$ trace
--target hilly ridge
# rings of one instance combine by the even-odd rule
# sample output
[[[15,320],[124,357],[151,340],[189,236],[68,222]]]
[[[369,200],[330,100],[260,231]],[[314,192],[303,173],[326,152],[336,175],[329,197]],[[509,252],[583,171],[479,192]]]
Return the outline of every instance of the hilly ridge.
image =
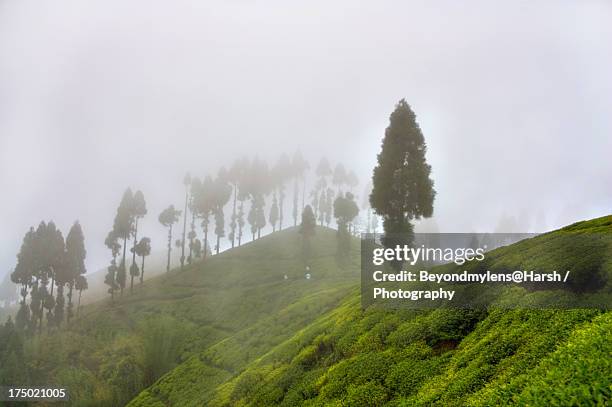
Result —
[[[333,308],[358,285],[358,261],[352,262],[345,271],[338,271],[335,260],[335,231],[318,227],[313,241],[312,278],[306,280],[304,266],[299,259],[300,237],[295,227],[262,238],[188,266],[184,270],[176,269],[147,280],[130,296],[127,292],[113,303],[110,299],[86,305],[80,318],[72,322],[69,329],[35,338],[27,345],[27,353],[36,363],[30,370],[32,382],[56,384],[71,389],[72,405],[94,406],[124,405],[141,390],[154,383],[161,375],[174,368],[198,373],[191,389],[197,390],[199,396],[239,373],[246,365]],[[172,393],[159,397],[165,402],[190,395]],[[357,245],[355,241],[353,258],[358,259]]]
[[[597,309],[480,309],[438,309],[433,311],[360,309],[359,292],[355,289],[345,295],[337,307],[327,309],[307,325],[291,326],[282,321],[283,331],[295,330],[292,334],[267,349],[256,347],[257,356],[235,364],[237,355],[251,352],[245,341],[226,339],[199,353],[171,371],[132,401],[129,406],[203,405],[218,406],[424,406],[557,405],[580,404],[606,406],[612,396],[612,343],[612,313]],[[597,246],[605,260],[599,272],[609,277],[612,269],[612,216],[571,225],[559,231],[500,249],[496,261],[520,266],[523,262],[546,261],[545,245],[561,233],[603,233],[606,244]],[[254,326],[241,334],[248,338],[250,332],[266,332]],[[569,255],[586,252],[586,247],[578,248]],[[306,305],[295,303],[296,309]]]

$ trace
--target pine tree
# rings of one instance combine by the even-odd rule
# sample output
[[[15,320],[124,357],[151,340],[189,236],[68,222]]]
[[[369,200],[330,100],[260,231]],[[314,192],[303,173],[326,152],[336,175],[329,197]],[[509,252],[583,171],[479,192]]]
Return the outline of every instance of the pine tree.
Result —
[[[390,123],[386,130],[382,143],[382,149],[378,156],[378,163],[373,172],[373,188],[370,198],[371,207],[383,218],[383,225],[385,236],[382,243],[387,247],[394,247],[398,244],[411,244],[414,238],[412,221],[432,216],[435,193],[430,176],[431,168],[426,161],[426,144],[420,128],[416,121],[416,116],[403,98],[397,105],[390,117]]]

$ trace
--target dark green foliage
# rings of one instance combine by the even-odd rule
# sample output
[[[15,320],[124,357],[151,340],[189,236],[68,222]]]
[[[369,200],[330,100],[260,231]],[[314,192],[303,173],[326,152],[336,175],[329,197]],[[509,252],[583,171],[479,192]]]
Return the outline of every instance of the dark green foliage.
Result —
[[[372,308],[362,311],[359,306],[359,297],[348,296],[339,307],[323,315],[315,322],[296,332],[292,338],[251,363],[232,380],[217,388],[215,398],[206,405],[283,406],[365,405],[420,406],[563,405],[567,399],[570,405],[606,405],[610,398],[611,368],[609,339],[612,327],[610,314],[595,310],[507,310],[491,308],[487,310],[440,309],[432,311],[385,311]],[[497,264],[525,261],[545,261],[547,254],[542,245],[565,231],[540,236],[499,250],[492,256]],[[582,223],[574,232],[588,233],[599,229],[600,221]],[[593,251],[608,253],[608,246],[595,246]],[[611,271],[607,262],[604,266],[607,274]]]
[[[19,253],[17,257],[17,264],[11,276],[12,281],[21,286],[21,295],[20,308],[16,316],[16,328],[30,333],[41,332],[45,313],[48,327],[60,326],[67,314],[69,320],[72,315],[72,291],[77,278],[81,277],[85,272],[84,259],[86,255],[83,234],[78,221],[74,224],[69,233],[66,246],[62,233],[53,222],[41,222],[36,230],[32,228],[26,233]],[[68,306],[66,309],[64,290],[68,286]],[[27,304],[28,293],[30,298],[30,304]]]
[[[142,332],[143,344],[143,378],[145,386],[149,386],[164,373],[168,371],[178,363],[180,354],[185,338],[181,336],[181,332],[185,330],[177,321],[171,318],[165,316],[161,318],[151,318],[141,323],[140,331]]]
[[[10,317],[4,325],[0,325],[0,386],[13,386],[15,385],[26,386],[30,383],[29,376],[29,369],[24,352],[24,340],[22,332],[18,329]]]
[[[411,221],[423,217],[430,217],[433,212],[433,205],[435,194],[430,176],[431,168],[426,161],[426,144],[415,115],[403,98],[397,105],[390,117],[390,123],[385,132],[381,151],[378,156],[378,163],[374,170],[372,182],[373,188],[370,197],[370,203],[375,212],[383,217],[383,227],[387,236],[383,241],[386,247],[391,247],[400,244],[411,244],[413,229]],[[401,237],[392,236],[401,233]]]

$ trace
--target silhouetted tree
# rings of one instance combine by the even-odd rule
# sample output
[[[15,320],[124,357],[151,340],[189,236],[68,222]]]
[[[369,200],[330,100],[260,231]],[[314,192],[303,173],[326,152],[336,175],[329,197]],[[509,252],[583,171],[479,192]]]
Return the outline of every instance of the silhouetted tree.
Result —
[[[218,255],[220,248],[220,239],[225,236],[224,207],[228,202],[231,196],[232,188],[228,181],[228,176],[227,171],[223,168],[221,168],[214,183],[213,198],[213,209],[215,217],[215,233],[217,238],[215,250]]]
[[[327,190],[325,198],[325,222],[327,227],[329,227],[331,223],[331,221],[333,214],[333,203],[335,199],[335,194],[333,189],[331,188],[327,188]]]
[[[190,231],[188,235],[189,243],[189,255],[187,260],[190,265],[192,261],[193,249],[193,243],[197,236],[196,230],[196,226],[195,222],[197,215],[197,210],[195,206],[195,197],[198,191],[202,188],[202,184],[199,178],[195,177],[192,177],[190,186],[189,209],[191,213]]]
[[[302,221],[300,226],[299,231],[302,237],[302,259],[305,265],[309,265],[312,256],[312,252],[311,239],[313,235],[314,237],[316,226],[316,220],[314,214],[310,205],[307,205],[302,213]]]
[[[292,166],[292,172],[294,180],[294,206],[293,210],[294,224],[295,227],[297,225],[298,215],[301,211],[298,209],[299,195],[299,190],[298,183],[301,179],[302,183],[302,203],[301,210],[304,211],[305,201],[305,192],[306,188],[305,179],[305,173],[309,166],[308,162],[304,159],[300,151],[298,151],[293,155]]]
[[[32,226],[25,235],[19,252],[17,256],[17,263],[15,268],[10,277],[12,282],[21,286],[20,291],[21,297],[19,310],[16,316],[16,326],[18,330],[22,331],[26,329],[30,323],[30,308],[27,302],[27,295],[34,282],[34,279],[38,272],[36,253],[36,232]]]
[[[291,165],[290,159],[286,154],[282,154],[277,163],[275,167],[274,171],[276,175],[276,183],[278,191],[279,220],[279,230],[282,230],[284,217],[284,201],[286,196],[285,191],[287,181],[290,179],[292,170]]]
[[[187,223],[189,195],[189,191],[191,183],[191,177],[189,173],[187,173],[184,178],[183,182],[185,189],[185,198],[183,216],[183,227],[181,245],[181,254],[180,261],[181,269],[183,269],[186,257],[185,256],[185,249],[186,229]]]
[[[370,203],[375,212],[383,217],[383,225],[385,236],[382,243],[387,247],[413,243],[413,226],[411,221],[432,216],[435,193],[430,175],[431,168],[426,161],[426,144],[420,128],[416,121],[416,116],[403,98],[397,105],[390,117],[390,123],[386,130],[382,143],[382,149],[378,157],[378,163],[373,172],[373,188],[370,198]]]
[[[338,242],[338,257],[346,257],[350,251],[350,232],[349,225],[358,214],[360,210],[354,200],[354,196],[349,192],[347,192],[343,195],[339,195],[334,202],[334,213],[338,226],[337,236]]]
[[[161,212],[158,218],[159,222],[164,226],[168,228],[168,242],[167,246],[168,250],[166,271],[169,272],[170,268],[170,264],[172,247],[172,233],[173,225],[178,222],[181,214],[181,210],[176,210],[173,205],[171,205]]]
[[[271,186],[269,176],[269,172],[267,164],[256,157],[252,162],[251,168],[248,175],[247,186],[251,200],[251,205],[248,216],[248,220],[251,227],[251,231],[253,235],[253,239],[255,239],[255,233],[260,238],[261,232],[266,223],[266,219],[264,211],[265,203],[265,195],[269,193]]]
[[[130,282],[130,293],[133,289],[134,278],[140,275],[136,261],[136,250],[138,230],[138,223],[140,218],[144,217],[147,213],[146,203],[144,197],[143,193],[141,191],[137,191],[134,195],[132,209],[132,214],[134,221],[133,238],[134,236],[133,246],[131,251],[133,255],[130,270],[131,281]]]
[[[276,196],[277,195],[274,195],[272,205],[270,209],[269,217],[269,221],[272,226],[274,233],[276,230],[276,224],[278,221],[279,213],[278,202]]]
[[[141,258],[141,263],[140,282],[142,285],[144,278],[144,273],[145,257],[150,255],[151,251],[151,240],[147,237],[143,237],[135,247],[135,254]]]
[[[202,253],[202,245],[200,240],[199,239],[195,239],[192,243],[192,249],[194,257],[197,258],[201,257]]]
[[[80,308],[82,292],[83,291],[88,289],[88,283],[86,278],[84,275],[80,275],[76,277],[75,282],[75,288],[78,292],[79,293],[77,306],[77,315],[81,314],[80,313]]]
[[[198,215],[202,220],[201,225],[203,229],[204,239],[204,246],[208,247],[208,233],[210,221],[210,216],[214,209],[214,181],[210,176],[206,176],[203,181],[200,188],[197,191],[194,201],[194,207],[196,208]],[[205,250],[203,257],[206,258],[207,254]]]
[[[324,218],[324,202],[325,198],[321,196],[324,195],[326,190],[328,181],[327,179],[332,173],[331,167],[327,158],[323,157],[319,162],[316,168],[315,173],[317,177],[317,181],[315,185],[315,188],[312,193],[313,199],[313,206],[315,217],[321,221],[321,225]]]
[[[119,286],[116,279],[118,269],[117,264],[117,257],[119,254],[121,249],[121,245],[119,244],[117,236],[114,230],[111,230],[108,234],[105,240],[105,244],[108,249],[111,250],[112,258],[110,264],[107,268],[107,272],[104,279],[105,284],[109,286],[108,292],[111,294],[111,300],[114,300],[114,295],[115,291],[119,289]]]
[[[324,188],[320,193],[318,197],[318,207],[319,209],[317,217],[320,225],[323,226],[325,218],[326,208],[326,192]]]
[[[244,176],[246,158],[234,162],[227,174],[227,179],[232,189],[232,212],[230,222],[230,231],[228,237],[231,243],[231,247],[234,248],[237,235],[238,217],[237,207],[238,197],[238,191]]]
[[[122,259],[117,271],[116,280],[119,285],[121,294],[122,296],[126,281],[126,254],[127,242],[133,233],[134,231],[134,223],[135,219],[134,214],[134,195],[129,187],[124,193],[121,201],[117,210],[116,216],[114,221],[113,230],[117,237],[123,240],[123,252]]]
[[[69,272],[68,291],[67,319],[69,322],[73,314],[72,307],[73,290],[78,280],[81,276],[85,279],[86,268],[85,265],[86,251],[84,243],[84,237],[81,226],[78,222],[75,222],[71,228],[66,238],[66,261]]]
[[[52,221],[48,223],[44,236],[41,240],[43,243],[44,263],[43,267],[46,271],[46,276],[44,283],[46,291],[46,286],[50,281],[50,292],[46,292],[43,297],[43,306],[47,311],[47,322],[49,327],[54,324],[55,318],[53,313],[57,304],[54,295],[54,285],[62,286],[69,278],[66,273],[65,242],[61,232]],[[40,326],[39,331],[42,327],[42,312],[40,318]],[[63,289],[62,291],[62,299],[63,297]]]
[[[238,246],[240,246],[242,241],[243,231],[245,223],[245,215],[244,204],[249,198],[249,179],[248,174],[250,163],[247,158],[243,158],[240,163],[240,176],[238,182],[238,194],[237,198],[240,204],[236,217]]]

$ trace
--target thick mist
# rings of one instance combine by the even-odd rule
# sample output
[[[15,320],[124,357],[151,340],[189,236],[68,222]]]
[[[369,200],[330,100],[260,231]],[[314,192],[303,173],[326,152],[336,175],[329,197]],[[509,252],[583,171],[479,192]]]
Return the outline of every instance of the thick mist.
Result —
[[[199,176],[212,174],[238,157],[258,155],[273,164],[281,153],[301,150],[314,168],[322,155],[355,171],[360,178],[359,195],[369,180],[389,116],[398,100],[404,97],[416,113],[428,145],[428,156],[437,193],[433,218],[420,227],[445,231],[517,232],[542,231],[583,219],[610,213],[612,205],[612,4],[605,2],[473,2],[468,6],[453,2],[322,2],[171,2],[71,1],[38,2],[21,0],[0,2],[0,209],[6,218],[0,236],[0,276],[11,271],[24,233],[42,220],[54,220],[65,233],[75,219],[81,221],[86,239],[90,272],[105,266],[110,256],[102,241],[110,229],[121,195],[127,186],[143,191],[150,211],[142,224],[142,234],[152,237],[154,251],[164,249],[166,230],[156,221],[160,211],[171,203],[182,208],[182,178],[186,171]]]

